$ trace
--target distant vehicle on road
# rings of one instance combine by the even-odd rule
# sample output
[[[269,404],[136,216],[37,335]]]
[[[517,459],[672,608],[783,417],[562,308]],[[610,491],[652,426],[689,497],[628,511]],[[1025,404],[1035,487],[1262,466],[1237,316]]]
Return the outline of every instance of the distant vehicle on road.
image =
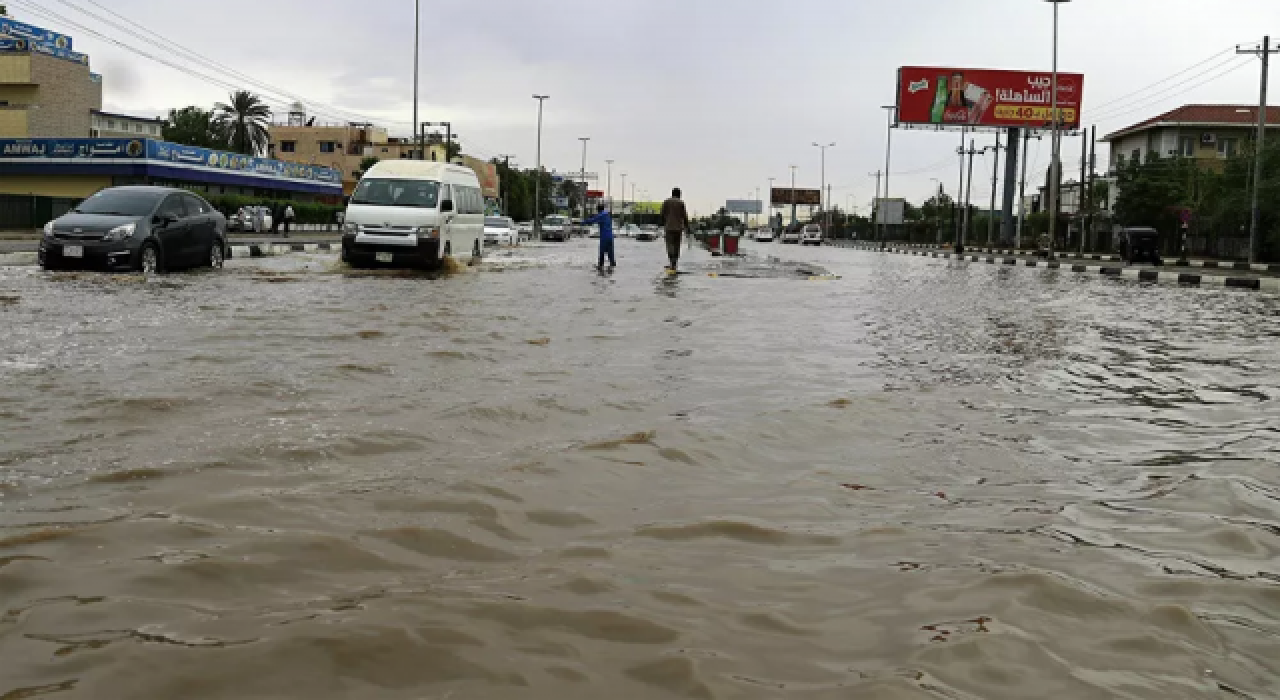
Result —
[[[519,236],[520,240],[531,240],[534,230],[533,222],[520,222],[516,224],[516,229]]]
[[[658,232],[656,227],[649,226],[639,227],[633,224],[629,224],[626,228],[628,237],[633,237],[638,241],[653,241],[658,239]]]
[[[483,256],[484,199],[476,173],[470,168],[438,162],[396,159],[380,161],[365,172],[349,200],[344,220],[341,259],[354,266],[382,265],[439,267],[443,258],[469,256],[473,262]]]
[[[150,275],[184,267],[207,266],[221,268],[226,256],[227,219],[200,196],[181,189],[147,186],[121,186],[102,190],[86,199],[70,212],[46,224],[37,254],[39,264],[46,270],[70,267],[89,267],[113,270],[139,270]]]
[[[543,241],[552,241],[561,242],[568,241],[570,237],[570,221],[568,217],[556,215],[544,217],[541,228],[542,231],[541,236]]]
[[[754,241],[765,243],[770,243],[774,241],[774,236],[772,230],[768,229],[757,229],[754,234]]]
[[[1114,239],[1116,248],[1122,259],[1129,264],[1147,262],[1157,266],[1162,266],[1163,262],[1159,248],[1159,233],[1156,229],[1148,227],[1127,227],[1119,230]]]
[[[273,217],[269,208],[258,206],[247,206],[241,208],[228,219],[228,231],[235,231],[259,233],[269,231],[273,223]],[[261,212],[261,225],[258,216]]]
[[[800,241],[802,245],[822,245],[823,239],[823,233],[821,227],[815,224],[810,224],[803,228]]]
[[[518,241],[519,235],[514,222],[509,217],[486,217],[484,223],[484,242],[486,246],[495,245],[515,245]]]
[[[779,239],[782,244],[800,244],[802,237],[801,230],[797,227],[787,227],[783,232]]]

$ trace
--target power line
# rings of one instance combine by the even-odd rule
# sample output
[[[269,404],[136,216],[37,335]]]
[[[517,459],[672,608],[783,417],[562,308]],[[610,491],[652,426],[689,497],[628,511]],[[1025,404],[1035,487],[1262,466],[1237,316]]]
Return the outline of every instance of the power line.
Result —
[[[1209,76],[1200,82],[1183,86],[1175,86],[1176,92],[1154,96],[1150,99],[1120,111],[1112,112],[1099,116],[1095,116],[1095,121],[1115,119],[1136,112],[1148,109],[1152,106],[1168,100],[1220,79],[1251,64],[1250,60],[1246,58],[1222,71]]]
[[[1149,90],[1172,80],[1201,66],[1233,53],[1233,46],[1189,67],[1139,89],[1135,90],[1124,96],[1095,106],[1094,110],[1105,111],[1113,105],[1129,101]]]

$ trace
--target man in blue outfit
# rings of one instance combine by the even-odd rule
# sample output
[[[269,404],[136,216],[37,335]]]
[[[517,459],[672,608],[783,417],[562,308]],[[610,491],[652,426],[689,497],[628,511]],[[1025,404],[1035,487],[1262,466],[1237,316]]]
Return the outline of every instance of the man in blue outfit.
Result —
[[[586,225],[597,224],[600,230],[600,247],[598,269],[603,270],[605,258],[607,253],[611,269],[616,266],[613,225],[611,216],[602,203],[598,208],[598,212],[596,216],[587,219],[582,223]]]

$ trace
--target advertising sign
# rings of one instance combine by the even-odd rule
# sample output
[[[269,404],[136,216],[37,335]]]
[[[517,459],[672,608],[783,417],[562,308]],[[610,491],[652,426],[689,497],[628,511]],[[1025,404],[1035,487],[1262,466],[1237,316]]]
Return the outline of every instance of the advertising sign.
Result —
[[[470,168],[475,172],[480,183],[484,198],[495,199],[500,197],[500,182],[497,168],[495,164],[469,156],[463,155],[462,159],[464,165]]]
[[[757,215],[762,213],[763,209],[762,201],[756,200],[728,200],[726,204],[726,210],[730,213],[750,214]]]
[[[821,206],[822,198],[821,191],[817,189],[772,188],[771,199],[772,206],[789,206],[793,204],[805,206]]]
[[[0,143],[0,159],[51,159],[64,160],[135,159],[184,165],[195,168],[235,171],[332,184],[341,182],[341,172],[327,167],[289,163],[145,139],[2,139]]]
[[[905,200],[901,199],[887,199],[881,198],[876,200],[876,223],[883,225],[903,225],[905,220]]]
[[[897,119],[899,123],[943,126],[1051,128],[1052,124],[1052,73],[1045,72],[963,69],[940,67],[904,67],[899,69],[897,99]],[[1060,123],[1063,129],[1076,129],[1080,126],[1084,78],[1082,74],[1058,73],[1058,106]]]
[[[6,17],[0,17],[0,36],[25,40],[33,44],[46,44],[53,48],[70,51],[73,47],[71,37],[27,24],[15,21]]]
[[[20,38],[0,38],[0,52],[7,53],[26,53],[32,51],[41,53],[84,65],[88,65],[89,59],[88,55],[57,47],[48,43],[34,42]]]

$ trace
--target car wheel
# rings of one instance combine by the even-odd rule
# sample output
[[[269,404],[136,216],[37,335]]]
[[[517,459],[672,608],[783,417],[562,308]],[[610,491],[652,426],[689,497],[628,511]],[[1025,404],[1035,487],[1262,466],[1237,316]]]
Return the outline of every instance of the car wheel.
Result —
[[[140,253],[139,269],[145,275],[155,275],[163,272],[163,268],[162,259],[159,250],[155,244],[148,243],[144,245]]]
[[[53,269],[53,266],[46,250],[42,247],[39,247],[37,254],[37,260],[38,264],[42,269],[47,271]]]
[[[215,269],[219,269],[224,266],[225,258],[225,250],[223,241],[220,237],[216,237],[211,246],[208,257],[208,261],[211,268]]]

